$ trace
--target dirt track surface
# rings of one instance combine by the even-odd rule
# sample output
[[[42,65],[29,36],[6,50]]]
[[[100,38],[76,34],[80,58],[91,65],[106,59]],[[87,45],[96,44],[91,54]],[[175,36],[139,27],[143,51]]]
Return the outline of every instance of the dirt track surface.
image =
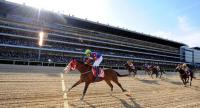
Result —
[[[67,93],[67,100],[70,107],[79,108],[87,107],[90,108],[97,108],[95,107],[104,108],[160,108],[200,108],[200,81],[198,76],[198,79],[193,81],[192,87],[184,87],[181,82],[178,76],[167,76],[167,78],[159,79],[152,79],[147,76],[137,76],[136,78],[124,77],[118,78],[123,87],[129,91],[125,93],[122,93],[118,86],[113,83],[114,87],[114,91],[111,93],[108,85],[103,81],[98,83],[94,83],[90,85],[83,102],[79,100],[82,94],[82,92],[85,84],[81,84],[73,89]],[[29,108],[63,108],[64,103],[60,73],[6,73],[0,72],[0,108],[14,108],[18,107]],[[66,88],[68,88],[79,79],[79,75],[68,74],[64,74],[64,79]]]

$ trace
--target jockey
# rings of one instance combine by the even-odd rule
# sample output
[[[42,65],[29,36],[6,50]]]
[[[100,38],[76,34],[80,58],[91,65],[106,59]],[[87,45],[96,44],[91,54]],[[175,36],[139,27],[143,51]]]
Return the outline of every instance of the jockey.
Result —
[[[182,63],[182,68],[186,73],[188,76],[190,73],[189,68],[185,62],[183,65]]]
[[[84,53],[86,57],[84,57],[90,59],[88,60],[93,60],[94,62],[92,66],[93,66],[93,67],[96,71],[96,78],[95,81],[98,77],[98,75],[100,72],[99,66],[103,59],[103,58],[102,54],[95,52],[90,51],[92,50],[86,49]]]
[[[144,67],[147,68],[148,64],[147,65],[145,62]]]
[[[153,65],[149,65],[148,63],[147,67],[148,69]]]
[[[156,68],[159,72],[160,70],[160,66],[156,66]]]
[[[135,69],[135,67],[132,60],[128,60],[127,63],[131,68],[131,69]]]

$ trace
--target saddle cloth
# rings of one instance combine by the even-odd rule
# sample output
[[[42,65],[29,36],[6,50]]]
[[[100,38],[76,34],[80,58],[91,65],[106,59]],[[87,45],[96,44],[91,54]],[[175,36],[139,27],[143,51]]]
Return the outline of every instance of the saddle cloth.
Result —
[[[103,78],[104,76],[104,70],[102,68],[98,68],[100,69],[99,75],[98,73],[98,76],[97,75],[97,73],[95,69],[93,68],[92,67],[92,72],[95,77],[96,77],[100,77]]]

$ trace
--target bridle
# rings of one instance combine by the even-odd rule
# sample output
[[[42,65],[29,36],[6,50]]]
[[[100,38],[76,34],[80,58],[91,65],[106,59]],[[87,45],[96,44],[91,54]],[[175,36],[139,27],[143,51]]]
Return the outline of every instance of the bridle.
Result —
[[[84,75],[91,72],[91,70],[89,70],[90,67],[87,68],[88,71],[81,73],[81,75]],[[77,68],[77,61],[74,62],[76,62],[72,67],[71,65],[71,69],[73,66],[74,70]],[[81,68],[85,65],[82,65],[78,68]],[[72,63],[73,63],[73,62],[72,61]]]

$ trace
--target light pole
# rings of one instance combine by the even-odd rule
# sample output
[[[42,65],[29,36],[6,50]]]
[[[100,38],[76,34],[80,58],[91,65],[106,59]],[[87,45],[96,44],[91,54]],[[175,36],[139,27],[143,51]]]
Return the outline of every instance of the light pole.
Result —
[[[39,48],[38,61],[40,61],[41,50],[42,44],[43,46],[44,33],[42,30],[40,33],[39,31],[39,41],[38,45],[39,43]]]

